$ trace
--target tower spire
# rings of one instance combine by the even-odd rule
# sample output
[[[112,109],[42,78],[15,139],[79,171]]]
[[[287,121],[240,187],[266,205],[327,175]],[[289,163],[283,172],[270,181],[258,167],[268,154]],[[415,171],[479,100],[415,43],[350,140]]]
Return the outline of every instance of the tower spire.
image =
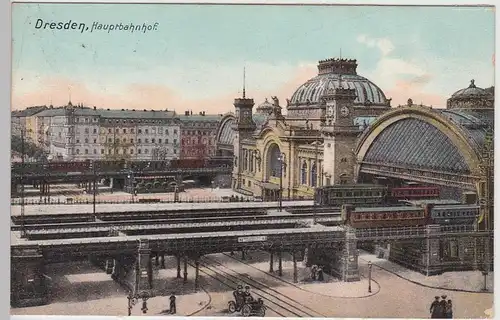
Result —
[[[71,103],[71,86],[68,86],[68,93],[69,99],[69,103]]]
[[[243,98],[245,98],[245,82],[246,78],[245,80],[246,76],[245,68],[244,66],[243,75]]]

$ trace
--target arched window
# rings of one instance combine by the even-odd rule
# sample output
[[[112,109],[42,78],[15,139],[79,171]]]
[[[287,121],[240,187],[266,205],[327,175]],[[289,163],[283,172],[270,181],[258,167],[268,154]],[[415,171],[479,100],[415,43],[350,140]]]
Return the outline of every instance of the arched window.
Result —
[[[311,173],[310,179],[312,188],[316,186],[317,174],[316,163],[313,163],[311,168],[310,175]]]
[[[302,165],[301,172],[301,184],[306,185],[307,183],[307,163],[304,161]]]
[[[268,158],[267,163],[268,176],[273,177],[280,177],[282,172],[281,171],[281,153],[279,148],[278,145],[274,144],[268,149],[267,158]]]
[[[252,151],[250,155],[250,171],[252,172],[256,171],[254,169],[254,157],[252,153],[254,151]]]

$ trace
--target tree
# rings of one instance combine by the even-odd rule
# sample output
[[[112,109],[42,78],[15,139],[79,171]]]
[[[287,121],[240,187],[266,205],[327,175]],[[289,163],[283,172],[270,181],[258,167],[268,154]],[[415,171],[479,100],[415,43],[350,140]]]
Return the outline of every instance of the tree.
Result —
[[[46,161],[47,159],[45,153],[43,149],[37,146],[31,141],[25,138],[24,141],[24,155],[31,158],[34,158],[38,161]],[[11,135],[11,153],[18,153],[20,156],[23,152],[23,145],[22,147],[23,142],[21,136],[15,135]]]

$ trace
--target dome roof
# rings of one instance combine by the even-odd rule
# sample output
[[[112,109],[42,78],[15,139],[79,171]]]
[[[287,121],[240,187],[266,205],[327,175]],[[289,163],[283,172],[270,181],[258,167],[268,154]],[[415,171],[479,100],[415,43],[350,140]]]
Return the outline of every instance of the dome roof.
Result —
[[[267,98],[266,98],[264,102],[260,104],[259,105],[256,110],[257,110],[258,113],[268,113],[273,110],[274,106],[273,104],[269,102]]]
[[[469,87],[457,91],[450,97],[454,98],[471,97],[488,97],[492,95],[486,90],[478,87],[477,87],[474,80],[471,80]]]
[[[317,76],[309,80],[298,88],[292,96],[289,102],[290,107],[294,107],[316,105],[321,102],[321,98],[327,88],[335,88],[354,89],[357,96],[355,100],[355,104],[360,105],[388,105],[388,101],[382,90],[372,82],[356,73],[356,69],[357,65],[356,60],[338,59],[331,59],[320,61],[318,67],[319,72]]]

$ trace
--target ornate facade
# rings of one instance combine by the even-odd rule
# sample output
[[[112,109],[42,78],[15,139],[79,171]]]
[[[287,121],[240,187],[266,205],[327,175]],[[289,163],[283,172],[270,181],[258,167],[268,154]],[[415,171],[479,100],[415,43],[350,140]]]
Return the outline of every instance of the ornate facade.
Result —
[[[254,101],[248,98],[234,99],[235,115],[227,115],[219,131],[219,137],[226,137],[221,146],[227,148],[231,143],[227,137],[232,129],[234,133],[233,147],[234,159],[234,166],[232,187],[239,192],[268,200],[277,199],[282,188],[284,198],[312,198],[316,186],[337,183],[349,183],[354,181],[354,170],[356,138],[368,124],[390,108],[390,101],[377,86],[356,72],[357,64],[356,60],[338,59],[328,59],[318,63],[318,75],[299,87],[286,104],[287,116],[283,115],[282,108],[277,97],[272,97],[272,103],[267,100],[253,111]]]
[[[287,115],[283,115],[281,106],[277,97],[272,97],[272,102],[267,100],[258,106],[254,113],[254,101],[245,97],[234,100],[235,112],[224,115],[217,134],[218,152],[222,155],[234,155],[234,165],[232,187],[239,192],[269,200],[276,200],[281,189],[285,198],[312,198],[315,186],[360,182],[373,182],[378,177],[389,177],[392,182],[413,181],[442,186],[444,197],[460,199],[464,191],[473,191],[481,197],[479,183],[483,180],[485,144],[492,135],[494,103],[493,88],[481,89],[472,80],[469,87],[455,92],[448,101],[446,109],[442,109],[415,105],[409,98],[407,105],[391,108],[390,101],[376,85],[356,73],[356,60],[330,59],[318,62],[318,75],[299,87],[286,104]]]

